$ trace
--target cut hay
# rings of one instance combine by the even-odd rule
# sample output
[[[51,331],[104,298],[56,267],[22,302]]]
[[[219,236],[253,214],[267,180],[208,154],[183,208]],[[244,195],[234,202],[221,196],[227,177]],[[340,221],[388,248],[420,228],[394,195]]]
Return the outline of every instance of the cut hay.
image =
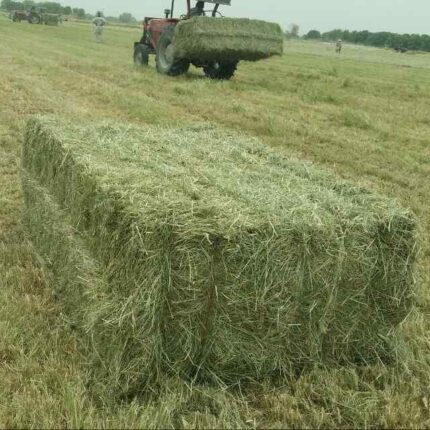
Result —
[[[60,18],[59,15],[55,14],[44,13],[41,17],[42,21],[43,24],[48,25],[59,25]]]
[[[197,61],[237,61],[242,60],[255,61],[275,55],[282,55],[284,39],[280,25],[259,20],[228,18],[195,17],[191,19],[179,22],[176,28],[174,45],[176,57],[185,58]]]
[[[108,124],[89,127],[68,125],[52,119],[34,119],[28,123],[23,152],[23,166],[55,199],[70,219],[71,228],[78,232],[91,256],[103,270],[106,283],[88,291],[93,305],[87,312],[85,325],[98,345],[101,364],[115,392],[138,392],[167,374],[206,378],[231,383],[291,372],[316,363],[333,364],[390,359],[397,326],[407,317],[413,305],[416,250],[416,221],[412,215],[390,200],[344,183],[306,163],[286,159],[255,141],[208,126],[175,129],[137,128]]]
[[[85,325],[84,320],[85,308],[89,301],[91,290],[107,290],[106,282],[103,278],[103,273],[97,263],[91,256],[78,232],[72,226],[67,212],[61,209],[47,190],[30,177],[27,172],[22,171],[22,184],[25,206],[23,214],[23,222],[31,238],[34,247],[41,256],[54,278],[54,295],[60,299],[66,315],[72,326],[81,328]]]
[[[73,226],[67,211],[61,209],[49,192],[30,176],[27,172],[22,171],[22,185],[25,204],[23,221],[35,249],[42,258],[51,274],[55,297],[59,299],[68,322],[81,336],[81,348],[86,352],[89,365],[90,387],[96,395],[104,395],[108,398],[125,396],[136,387],[137,375],[132,371],[134,360],[141,373],[140,378],[149,379],[149,374],[152,370],[150,364],[143,361],[152,355],[150,342],[133,343],[134,350],[127,354],[131,333],[122,332],[121,325],[115,325],[115,319],[120,317],[122,303],[116,301],[117,295],[113,294],[107,280],[105,271],[90,253],[83,238]],[[134,385],[130,387],[129,378]],[[147,384],[142,383],[142,388]]]

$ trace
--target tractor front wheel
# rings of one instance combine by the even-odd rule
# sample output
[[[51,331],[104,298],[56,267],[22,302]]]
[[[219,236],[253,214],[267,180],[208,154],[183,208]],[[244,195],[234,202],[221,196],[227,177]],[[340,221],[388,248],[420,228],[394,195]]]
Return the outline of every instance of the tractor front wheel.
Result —
[[[231,79],[234,75],[237,68],[237,62],[225,62],[219,61],[221,62],[215,62],[208,65],[203,68],[204,72],[206,76],[212,79],[221,80],[227,80]]]
[[[150,49],[147,45],[141,44],[136,44],[134,49],[134,53],[133,57],[135,65],[141,67],[148,66],[149,62],[149,59]]]
[[[188,60],[175,58],[174,53],[174,40],[175,26],[171,25],[164,30],[160,37],[156,50],[156,68],[159,73],[171,76],[177,76],[186,73],[190,67],[190,63]]]

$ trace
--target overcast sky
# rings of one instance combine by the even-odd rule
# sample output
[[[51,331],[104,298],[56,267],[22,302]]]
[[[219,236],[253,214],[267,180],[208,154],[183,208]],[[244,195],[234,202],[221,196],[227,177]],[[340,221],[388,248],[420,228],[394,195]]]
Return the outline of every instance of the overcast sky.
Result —
[[[285,29],[292,23],[298,23],[302,33],[312,29],[324,31],[340,28],[353,30],[388,31],[403,33],[425,33],[430,34],[430,0],[232,0],[232,6],[219,9],[226,15],[259,18],[280,23]],[[160,16],[165,8],[170,8],[171,0],[59,0],[65,5],[76,7],[82,7],[88,12],[93,14],[98,10],[102,10],[105,15],[112,15],[116,16],[123,12],[130,12],[139,20],[146,16]],[[176,8],[179,13],[184,10],[185,0],[176,0]]]

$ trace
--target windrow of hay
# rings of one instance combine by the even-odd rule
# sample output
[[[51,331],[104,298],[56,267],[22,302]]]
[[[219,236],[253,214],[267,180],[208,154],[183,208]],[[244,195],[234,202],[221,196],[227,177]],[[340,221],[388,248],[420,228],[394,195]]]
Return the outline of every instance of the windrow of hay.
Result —
[[[172,129],[130,127],[108,123],[97,126],[76,126],[48,118],[38,118],[28,122],[23,152],[23,168],[56,200],[93,261],[103,272],[104,282],[88,282],[86,288],[71,288],[70,295],[79,294],[86,298],[74,300],[87,303],[82,325],[97,347],[100,373],[114,393],[136,393],[168,374],[209,379],[231,383],[278,374],[288,375],[304,366],[320,363],[333,364],[390,359],[397,326],[407,317],[413,305],[415,284],[414,277],[417,243],[415,217],[390,200],[340,181],[309,164],[284,158],[257,142],[207,125]],[[74,270],[73,258],[64,260],[64,270]],[[46,257],[46,244],[42,246],[35,244]]]
[[[191,19],[182,21],[176,26],[174,43],[176,56],[197,61],[237,61],[242,60],[255,61],[275,55],[282,55],[284,39],[280,25],[263,21],[240,18],[220,18],[216,19],[208,17],[195,17]]]

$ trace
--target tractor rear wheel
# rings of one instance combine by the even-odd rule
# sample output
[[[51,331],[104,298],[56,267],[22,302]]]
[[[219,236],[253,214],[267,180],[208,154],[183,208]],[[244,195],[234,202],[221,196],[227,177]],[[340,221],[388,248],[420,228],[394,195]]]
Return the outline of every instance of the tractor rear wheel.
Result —
[[[225,62],[221,61],[219,62],[215,62],[208,65],[203,68],[204,72],[206,76],[212,79],[223,80],[227,80],[231,79],[234,75],[237,68],[237,62]]]
[[[185,59],[179,59],[174,57],[174,40],[175,26],[171,25],[166,28],[161,35],[156,50],[156,68],[159,73],[171,76],[177,76],[186,73],[190,66],[190,62]]]
[[[136,44],[134,49],[134,53],[133,57],[134,61],[134,64],[141,67],[148,66],[149,62],[149,59],[150,49],[147,45],[141,44]]]

